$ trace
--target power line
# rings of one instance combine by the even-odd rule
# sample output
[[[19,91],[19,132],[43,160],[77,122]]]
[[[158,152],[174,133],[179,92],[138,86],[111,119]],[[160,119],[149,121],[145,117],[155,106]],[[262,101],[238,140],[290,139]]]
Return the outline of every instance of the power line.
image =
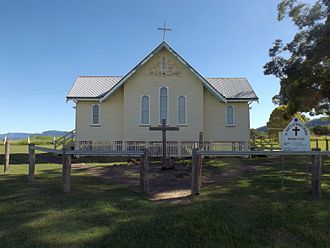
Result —
[[[64,93],[68,91],[65,90],[60,90],[56,91],[51,91],[39,92],[41,91],[37,92],[20,92],[8,94],[0,94],[0,97],[11,97],[22,96],[26,96],[43,95],[50,95],[60,93]]]

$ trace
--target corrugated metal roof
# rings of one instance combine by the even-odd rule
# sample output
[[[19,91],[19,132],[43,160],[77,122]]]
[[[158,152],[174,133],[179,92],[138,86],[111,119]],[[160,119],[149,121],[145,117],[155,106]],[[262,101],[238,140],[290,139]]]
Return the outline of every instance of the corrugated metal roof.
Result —
[[[238,99],[242,100],[247,99],[252,99],[257,100],[258,98],[251,86],[246,78],[206,78],[207,81],[220,93],[228,100],[233,99]]]
[[[116,76],[79,76],[76,80],[73,86],[69,92],[67,96],[68,99],[75,98],[99,98],[103,96],[105,94],[118,82],[119,82],[122,77]]]
[[[74,84],[67,97],[68,99],[91,98],[100,98],[113,88],[122,78],[121,76],[81,76],[76,79]],[[228,100],[257,100],[258,98],[246,78],[206,78],[207,81],[222,95]]]

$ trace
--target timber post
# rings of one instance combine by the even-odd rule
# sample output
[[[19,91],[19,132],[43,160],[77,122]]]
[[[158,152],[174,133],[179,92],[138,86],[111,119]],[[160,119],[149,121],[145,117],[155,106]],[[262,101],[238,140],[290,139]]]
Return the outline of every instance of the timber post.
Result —
[[[62,166],[62,189],[64,193],[69,193],[71,189],[71,156],[70,154],[66,154],[67,149],[63,149]]]
[[[35,154],[35,148],[34,150],[35,145],[31,143],[28,145],[29,159],[29,163],[28,180],[30,181],[34,181],[35,175],[35,161],[36,163]]]
[[[140,156],[140,193],[148,195],[149,193],[149,171],[148,173],[149,165],[149,152],[147,147],[144,151],[144,154]]]
[[[312,155],[312,166],[311,170],[312,174],[311,183],[311,191],[312,195],[317,197],[321,197],[321,180],[322,160],[321,155]],[[320,148],[314,148],[313,151],[320,151]]]
[[[202,180],[201,175],[202,168],[201,164],[202,162],[201,155],[197,154],[198,149],[196,148],[195,147],[192,151],[192,172],[191,179],[192,177],[191,186],[191,195],[199,195],[200,191],[201,185]]]
[[[328,139],[325,140],[326,144],[326,151],[329,151],[329,148]]]
[[[4,173],[5,173],[9,170],[10,158],[10,144],[7,138],[6,137],[4,142],[5,154],[4,169]]]
[[[306,156],[306,173],[305,182],[307,191],[309,191],[309,167],[310,157],[308,156]]]
[[[316,148],[319,148],[319,145],[318,138],[316,138]]]
[[[283,191],[285,188],[285,184],[284,182],[285,178],[284,180],[285,174],[285,158],[283,154],[281,157],[281,186]]]

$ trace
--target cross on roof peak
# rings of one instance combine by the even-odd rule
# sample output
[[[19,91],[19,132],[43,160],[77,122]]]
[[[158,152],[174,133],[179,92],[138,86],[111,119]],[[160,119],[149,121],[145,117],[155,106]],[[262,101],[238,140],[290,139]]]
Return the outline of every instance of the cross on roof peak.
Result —
[[[166,22],[164,22],[164,27],[163,28],[159,28],[157,29],[163,31],[163,43],[165,41],[166,31],[172,31],[172,29],[167,27],[166,26]]]

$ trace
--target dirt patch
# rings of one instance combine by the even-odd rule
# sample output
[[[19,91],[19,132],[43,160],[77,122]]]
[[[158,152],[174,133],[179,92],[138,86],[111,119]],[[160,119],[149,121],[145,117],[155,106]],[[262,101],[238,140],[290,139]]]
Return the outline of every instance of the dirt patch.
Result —
[[[159,201],[170,200],[174,202],[186,201],[190,199],[191,175],[191,165],[179,164],[175,164],[175,170],[161,170],[161,163],[150,163],[149,170],[150,182],[149,180],[150,188],[150,200],[155,201]],[[139,164],[131,165],[117,165],[106,167],[90,167],[85,164],[72,164],[72,168],[76,170],[82,170],[93,175],[99,176],[111,182],[127,186],[133,190],[139,193],[140,173],[140,168]],[[218,184],[228,183],[230,181],[236,179],[248,171],[255,170],[255,166],[251,165],[244,165],[246,166],[241,166],[236,170],[226,170],[209,166],[203,166],[203,185]]]

